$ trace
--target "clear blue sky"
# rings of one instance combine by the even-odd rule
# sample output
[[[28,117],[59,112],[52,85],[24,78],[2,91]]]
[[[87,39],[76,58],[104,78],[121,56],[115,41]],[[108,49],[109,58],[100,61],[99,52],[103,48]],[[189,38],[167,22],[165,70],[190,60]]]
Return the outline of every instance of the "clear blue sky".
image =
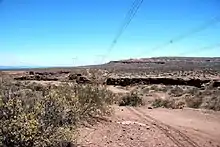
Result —
[[[81,65],[99,63],[102,55],[107,53],[107,50],[133,1],[134,0],[0,0],[0,65],[11,66],[17,66],[24,65],[33,66],[37,65],[44,66],[69,66],[73,65],[73,61],[75,61],[74,65]],[[220,0],[144,0],[143,4],[127,29],[122,35],[114,49],[113,49],[105,60],[113,60],[131,58],[158,56],[177,56],[186,51],[185,56],[220,56],[220,47],[200,52],[198,49],[207,46],[220,43],[220,23],[215,24],[207,29],[192,35],[180,41],[156,51],[152,52],[152,48],[164,43],[174,37],[185,33],[192,29],[197,27],[215,16],[220,16]]]

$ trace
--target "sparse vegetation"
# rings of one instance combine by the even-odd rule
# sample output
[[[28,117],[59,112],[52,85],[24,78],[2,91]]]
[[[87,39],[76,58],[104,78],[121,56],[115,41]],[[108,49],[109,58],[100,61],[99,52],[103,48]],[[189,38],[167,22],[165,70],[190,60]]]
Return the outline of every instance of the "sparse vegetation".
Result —
[[[160,107],[169,108],[175,108],[175,101],[174,100],[162,99],[158,98],[154,100],[152,104],[153,107],[156,108]]]
[[[143,94],[148,94],[150,90],[150,88],[148,87],[144,87],[143,85],[142,89],[141,89]]]
[[[58,146],[65,142],[74,142],[77,133],[75,128],[79,125],[85,123],[94,123],[98,120],[96,119],[111,113],[109,105],[113,102],[113,95],[103,87],[93,86],[88,85],[84,86],[80,85],[66,84],[60,86],[47,88],[44,87],[40,88],[37,86],[25,83],[26,84],[6,81],[1,81],[0,86],[0,146],[21,147],[28,147],[33,146],[40,147],[44,146],[45,147]]]
[[[216,111],[220,111],[220,97],[218,96],[214,96],[214,97],[207,99],[204,100],[202,107],[207,109],[211,109]]]
[[[150,91],[151,90],[157,91],[158,90],[158,86],[156,85],[154,85],[150,87]]]
[[[202,97],[188,97],[186,98],[185,99],[186,105],[191,108],[199,108],[201,106],[202,102],[203,102]]]
[[[203,90],[205,91],[196,92],[198,93],[194,96],[190,96],[186,97],[185,101],[186,101],[187,106],[193,108],[202,108],[216,110],[214,111],[219,111],[220,109],[220,97],[219,97],[220,95],[219,90]]]
[[[122,97],[119,101],[119,106],[138,106],[143,105],[143,101],[141,97],[139,97],[137,93],[130,93],[132,94],[128,94],[124,96],[122,96]]]
[[[217,111],[219,111],[220,109],[220,102],[219,91],[208,90],[202,91],[198,91],[198,90],[193,88],[187,93],[186,91],[184,97],[172,97],[172,93],[171,92],[171,97],[169,98],[164,99],[158,98],[152,101],[152,106],[155,108],[161,107],[168,108],[177,109],[182,108],[186,106],[190,108],[200,108],[211,109]]]
[[[199,89],[194,87],[190,89],[185,92],[193,96],[197,95],[199,93]]]
[[[172,88],[171,89],[169,93],[171,93],[169,94],[175,97],[179,97],[183,95],[184,94],[184,90],[180,87],[178,86],[176,86]]]
[[[106,78],[108,75],[109,74],[108,71],[104,70],[102,70],[94,68],[89,68],[87,69],[81,69],[80,71],[76,71],[70,74],[69,77],[70,80],[75,80],[79,77],[85,77],[89,79],[91,83],[99,85],[97,84],[103,84],[105,82]]]
[[[0,146],[6,146],[15,147],[42,146],[46,147],[53,146],[61,146],[65,142],[74,142],[76,139],[78,126],[93,124],[105,116],[111,114],[111,104],[116,103],[121,106],[138,106],[151,103],[154,108],[160,107],[177,109],[185,107],[210,109],[220,111],[220,95],[218,87],[210,84],[210,88],[206,86],[210,83],[202,84],[204,86],[199,88],[200,82],[205,82],[199,78],[202,75],[207,77],[212,76],[219,77],[219,72],[210,71],[210,73],[204,73],[203,68],[200,67],[195,70],[193,66],[185,64],[185,59],[183,64],[169,64],[169,62],[175,62],[166,58],[166,62],[163,66],[150,63],[139,65],[138,62],[135,66],[130,63],[123,64],[117,63],[117,66],[113,63],[105,64],[101,66],[84,68],[77,68],[73,70],[63,71],[59,68],[54,71],[48,71],[42,72],[32,71],[21,74],[9,74],[6,72],[0,72]],[[107,90],[103,85],[107,85],[106,81],[110,77],[122,77],[123,83],[120,79],[110,81],[114,85],[121,82],[127,91],[133,91],[129,94],[121,93],[117,97]],[[38,84],[42,81],[50,81],[59,83],[58,86],[46,84]],[[186,84],[188,78],[200,79]],[[135,77],[141,77],[148,77],[150,79],[144,82],[145,78],[141,79]],[[8,81],[11,79],[16,79],[16,76],[18,81]],[[8,78],[5,80],[1,78],[3,76]],[[128,78],[134,76],[133,81]],[[33,80],[39,81],[35,84]]]

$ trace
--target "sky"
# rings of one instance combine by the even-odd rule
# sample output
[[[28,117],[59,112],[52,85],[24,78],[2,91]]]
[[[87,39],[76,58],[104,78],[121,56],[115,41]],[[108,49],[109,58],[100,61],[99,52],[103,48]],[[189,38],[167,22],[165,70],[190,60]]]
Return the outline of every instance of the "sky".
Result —
[[[117,60],[129,58],[136,58],[166,56],[201,56],[220,57],[220,0],[145,0],[127,28],[122,34],[114,48],[109,52],[109,48],[133,1],[134,0],[0,0],[0,66],[72,66],[98,64],[102,62],[103,55],[106,57],[104,61]],[[207,28],[187,36],[183,39],[178,41],[173,41],[173,43],[165,46],[162,45],[180,35],[187,34],[190,30],[195,29],[208,22],[218,15],[219,22],[211,25]],[[205,48],[210,46],[215,46],[215,48]],[[156,50],[153,48],[160,46]]]

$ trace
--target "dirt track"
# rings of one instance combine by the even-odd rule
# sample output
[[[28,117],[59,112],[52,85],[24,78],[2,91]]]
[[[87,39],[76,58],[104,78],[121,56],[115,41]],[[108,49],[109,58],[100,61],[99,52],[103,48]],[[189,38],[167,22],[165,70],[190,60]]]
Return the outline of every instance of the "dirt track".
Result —
[[[190,109],[177,110],[163,109],[149,109],[146,107],[121,107],[115,106],[115,112],[113,116],[109,118],[110,121],[100,123],[90,128],[82,128],[80,131],[79,143],[86,147],[220,147],[220,113],[218,112],[196,110]],[[124,77],[143,77],[147,78],[158,77],[192,79],[206,79],[211,80],[215,79],[220,80],[220,58],[166,58],[154,58],[111,62],[103,65],[89,66],[82,69],[72,68],[64,70],[66,71],[73,72],[73,74],[81,74],[90,78],[90,76],[94,74],[98,83],[107,77],[116,77],[124,79]],[[188,87],[176,87],[176,85],[188,85],[186,84],[182,84],[174,83],[175,87],[156,87],[152,85],[145,87],[140,86],[140,82],[138,82],[133,85],[138,84],[138,87],[128,87],[124,88],[116,86],[118,84],[110,84],[107,88],[114,93],[123,94],[129,93],[134,90],[140,92],[139,95],[143,94],[143,101],[153,100],[157,98],[165,99],[172,98],[184,98],[188,94],[193,96],[202,91],[202,89],[192,89]],[[213,103],[213,98],[216,99],[220,96],[217,88],[200,93],[205,95],[201,98]],[[54,68],[56,69],[48,69],[45,71],[59,73],[55,77],[60,79],[60,81],[50,81],[51,84],[57,84],[61,81],[69,80],[69,74],[63,75],[59,72],[64,69]],[[19,72],[8,72],[7,74],[20,77],[28,73],[25,72]],[[215,87],[211,82],[210,85],[206,85],[207,89]],[[39,83],[47,85],[49,81],[38,81]],[[47,78],[48,74],[44,71],[41,73],[39,68],[40,75],[44,74]],[[171,82],[158,82],[164,84],[169,85]],[[159,84],[156,82],[145,82],[149,84]],[[96,69],[89,72],[87,70],[92,68]],[[42,80],[49,80],[46,78],[39,78]],[[200,84],[197,86],[190,84],[191,86],[200,87]],[[217,105],[220,101],[216,101]],[[121,84],[125,86],[128,84]],[[48,77],[50,78],[53,74]]]
[[[110,118],[110,122],[101,123],[94,127],[81,130],[81,142],[84,146],[97,147],[102,147],[106,146],[111,147],[135,147],[133,146],[142,147],[151,147],[155,146],[168,147],[220,147],[220,122],[220,114],[215,112],[211,112],[207,113],[188,109],[189,110],[178,110],[158,109],[154,109],[150,110],[145,107],[116,107],[114,116]]]

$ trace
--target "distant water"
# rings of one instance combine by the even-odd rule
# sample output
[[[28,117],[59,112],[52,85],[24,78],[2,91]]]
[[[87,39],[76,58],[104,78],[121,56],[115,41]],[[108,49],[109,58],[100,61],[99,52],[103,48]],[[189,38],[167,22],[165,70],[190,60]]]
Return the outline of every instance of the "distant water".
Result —
[[[38,68],[44,68],[40,66],[0,66],[0,70],[11,70],[24,69]]]

